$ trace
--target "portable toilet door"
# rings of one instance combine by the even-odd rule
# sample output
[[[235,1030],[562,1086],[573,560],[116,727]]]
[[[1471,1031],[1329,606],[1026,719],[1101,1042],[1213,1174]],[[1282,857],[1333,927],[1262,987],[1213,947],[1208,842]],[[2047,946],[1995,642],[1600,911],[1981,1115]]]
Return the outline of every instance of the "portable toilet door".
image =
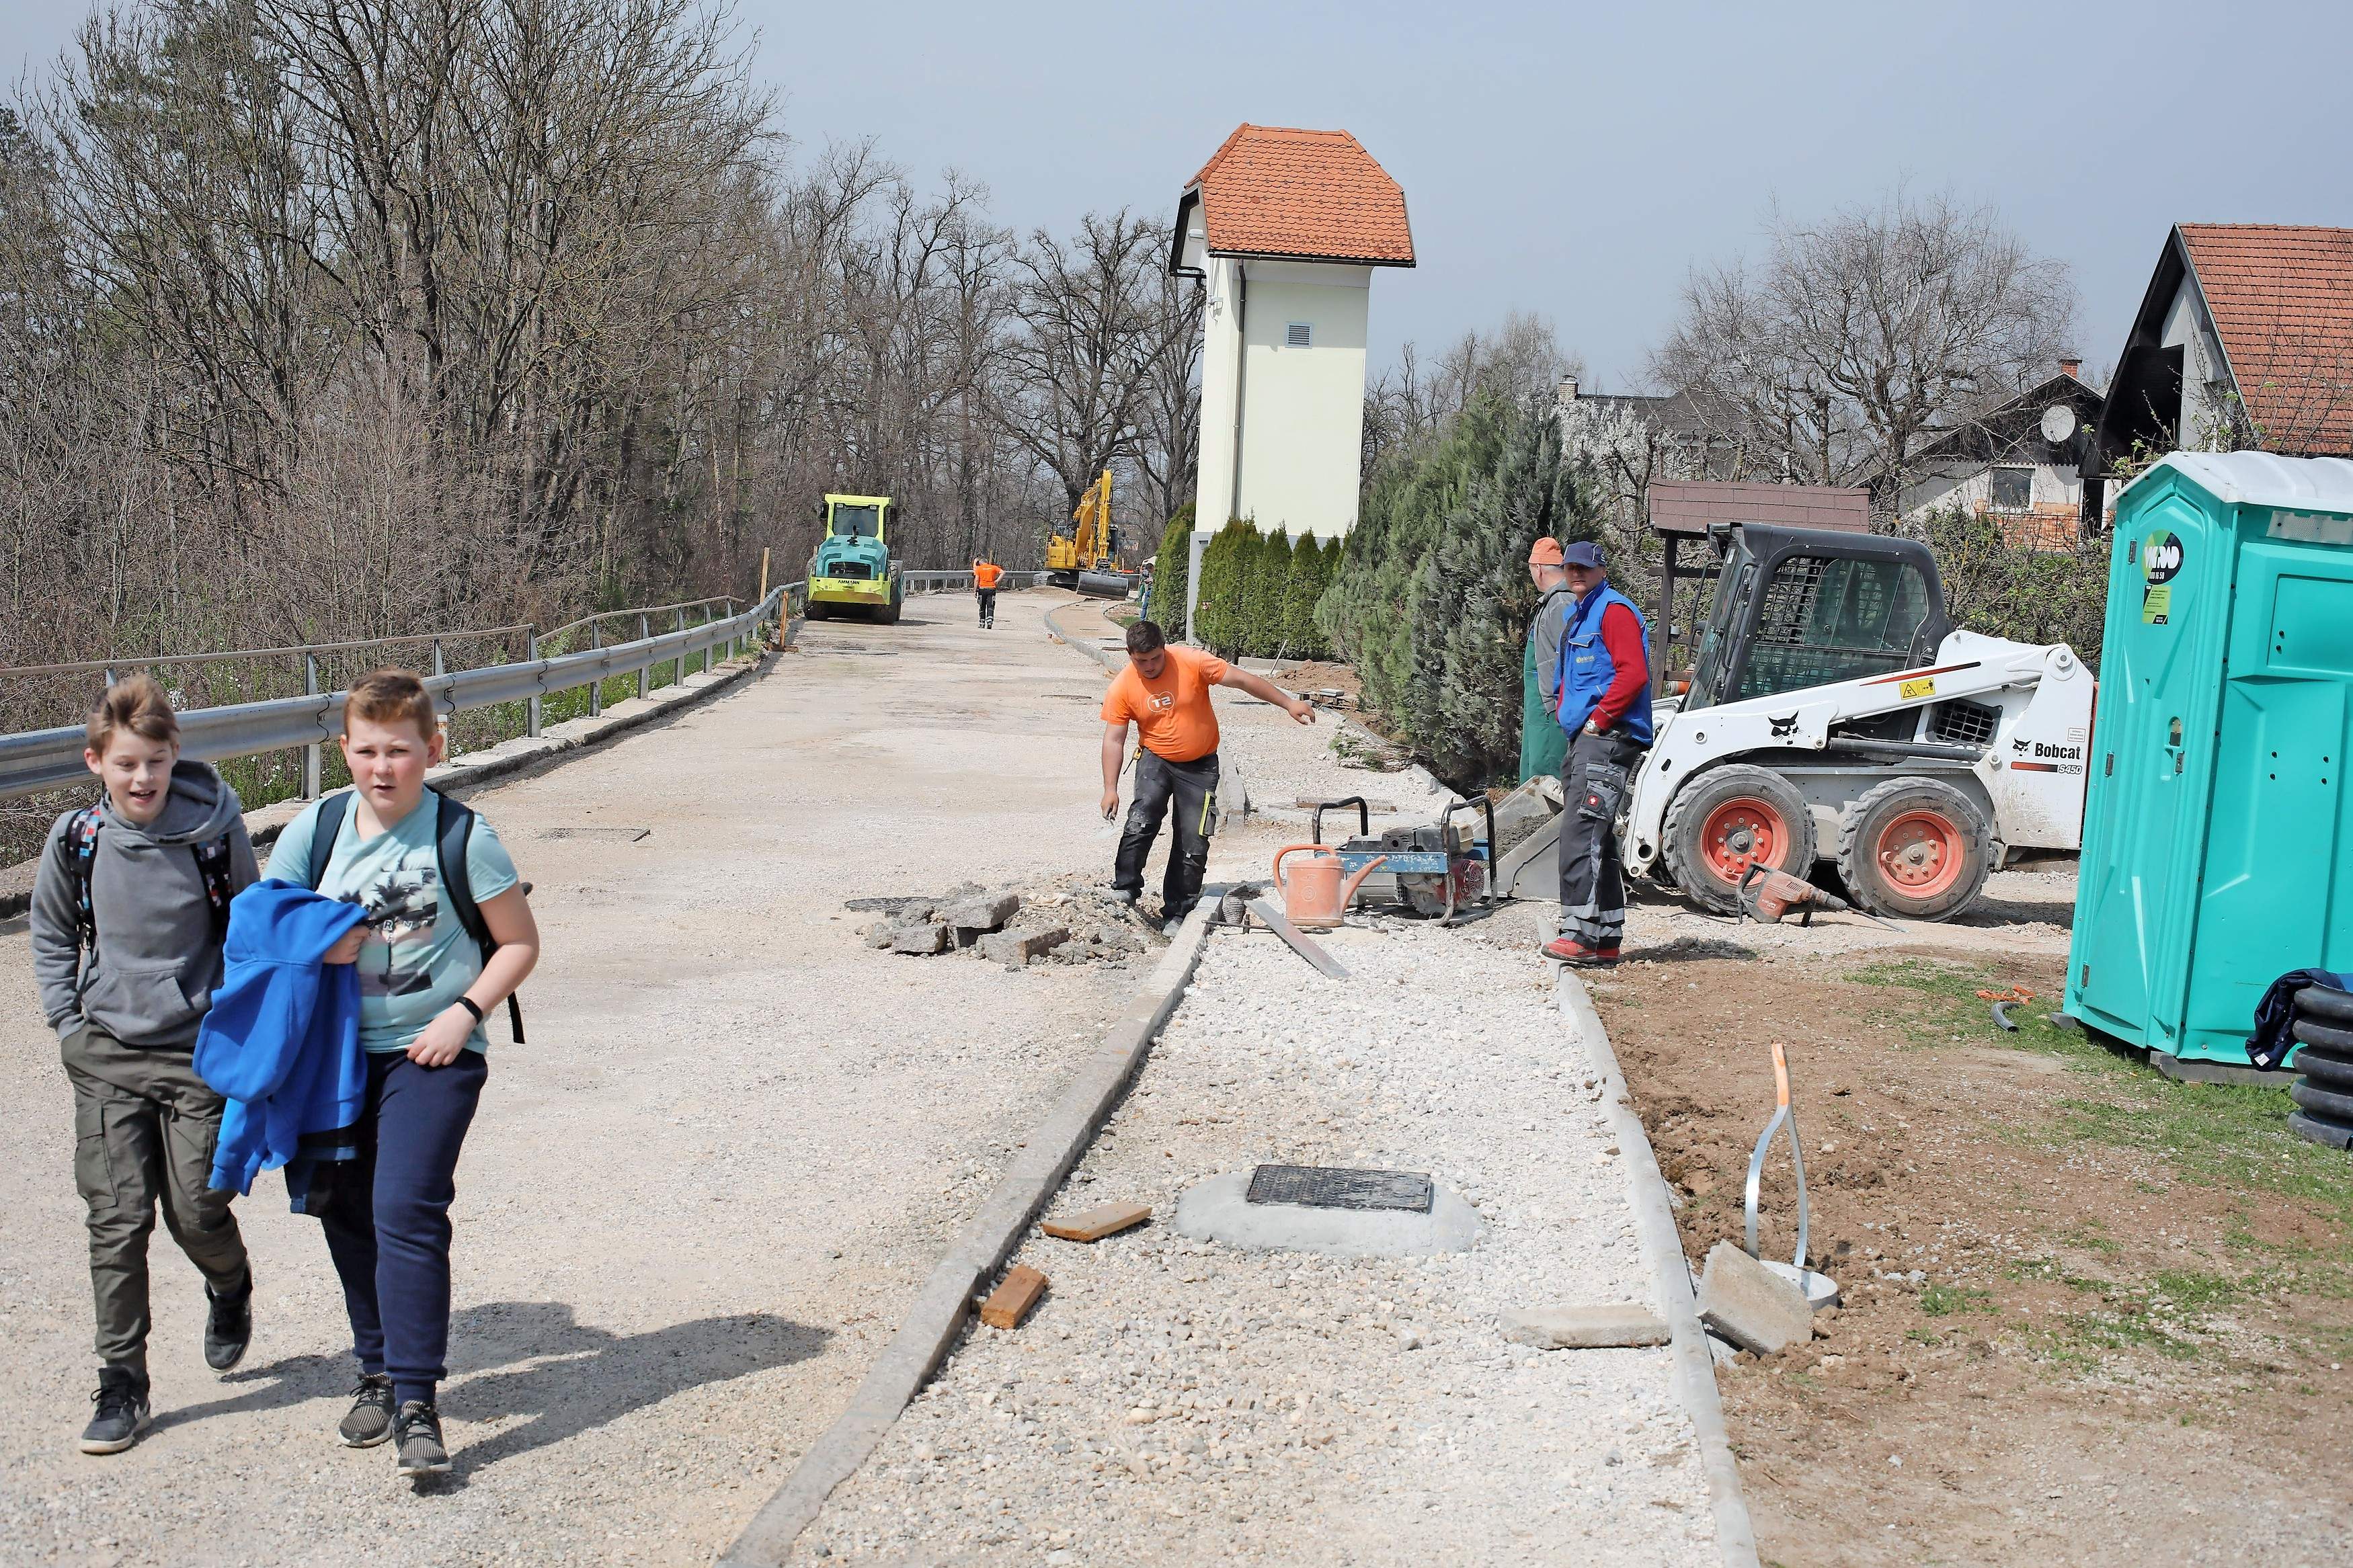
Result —
[[[2116,519],[2066,1004],[2073,1016],[2134,1045],[2178,1058],[2242,1064],[2256,1002],[2272,978],[2298,967],[2353,968],[2353,826],[2346,822],[2345,763],[2353,688],[2353,462],[2239,454],[2173,454],[2126,490]]]

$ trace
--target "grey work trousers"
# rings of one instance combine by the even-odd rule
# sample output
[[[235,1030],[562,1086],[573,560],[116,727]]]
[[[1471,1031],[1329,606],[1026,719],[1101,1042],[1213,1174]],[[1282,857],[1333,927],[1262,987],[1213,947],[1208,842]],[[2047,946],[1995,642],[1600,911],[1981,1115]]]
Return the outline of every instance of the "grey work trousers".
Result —
[[[1626,800],[1632,773],[1645,748],[1630,739],[1609,731],[1596,736],[1580,730],[1571,741],[1563,769],[1565,807],[1559,840],[1559,887],[1563,933],[1587,948],[1614,952],[1621,945],[1624,919],[1624,880],[1615,824]]]
[[[145,1345],[150,1327],[148,1244],[159,1203],[172,1237],[216,1293],[241,1288],[248,1278],[248,1253],[230,1206],[235,1193],[208,1185],[225,1101],[195,1074],[189,1050],[133,1047],[87,1024],[63,1039],[60,1056],[74,1090],[76,1183],[86,1205],[98,1353],[102,1364],[145,1373]]]

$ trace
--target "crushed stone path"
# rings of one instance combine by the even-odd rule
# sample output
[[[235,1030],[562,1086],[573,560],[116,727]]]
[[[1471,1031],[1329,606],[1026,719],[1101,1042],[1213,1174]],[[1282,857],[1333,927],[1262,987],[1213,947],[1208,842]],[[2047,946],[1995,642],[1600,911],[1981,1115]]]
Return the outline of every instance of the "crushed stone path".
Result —
[[[967,955],[917,960],[867,950],[844,900],[1108,875],[1111,845],[1096,829],[1099,674],[1046,637],[1041,613],[1059,595],[1007,594],[993,634],[977,631],[967,595],[913,599],[900,626],[814,623],[770,673],[602,752],[474,795],[534,885],[547,956],[523,994],[531,1042],[515,1047],[493,1026],[491,1081],[459,1175],[452,1374],[442,1395],[456,1475],[422,1492],[396,1480],[388,1449],[343,1450],[332,1439],[353,1375],[339,1294],[314,1221],[288,1214],[275,1174],[237,1205],[257,1260],[259,1331],[247,1363],[222,1380],[202,1366],[200,1282],[160,1229],[155,1238],[154,1427],[133,1451],[101,1460],[73,1451],[95,1379],[69,1091],[36,1005],[26,936],[0,930],[0,1559],[11,1563],[544,1563],[707,1564],[838,1412],[956,1229],[1146,971],[1086,963],[1008,972]]]
[[[1505,1343],[1496,1317],[1517,1306],[1633,1300],[1658,1309],[1632,1224],[1627,1162],[1613,1143],[1592,1064],[1559,1018],[1546,966],[1531,960],[1532,921],[1501,918],[1456,932],[1385,921],[1327,939],[1355,977],[1344,984],[1313,973],[1270,934],[1214,933],[1194,982],[1137,1083],[1054,1206],[1060,1212],[1114,1200],[1151,1204],[1152,1223],[1088,1246],[1030,1234],[1016,1259],[1050,1276],[1050,1293],[1018,1330],[976,1329],[858,1476],[837,1490],[790,1559],[795,1563],[1699,1563],[1712,1559],[1714,1534],[1704,1477],[1665,1348],[1543,1352]],[[1263,1161],[1426,1171],[1477,1205],[1484,1232],[1470,1252],[1411,1259],[1335,1259],[1187,1240],[1171,1222],[1188,1184]]]

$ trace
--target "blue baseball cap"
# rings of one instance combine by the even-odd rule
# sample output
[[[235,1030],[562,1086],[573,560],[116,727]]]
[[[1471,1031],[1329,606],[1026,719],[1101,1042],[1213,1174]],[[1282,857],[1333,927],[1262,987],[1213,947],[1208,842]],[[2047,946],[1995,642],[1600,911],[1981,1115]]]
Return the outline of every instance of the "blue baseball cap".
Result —
[[[1563,546],[1562,562],[1563,565],[1575,565],[1599,570],[1604,566],[1601,552],[1597,544],[1588,542],[1575,542]]]

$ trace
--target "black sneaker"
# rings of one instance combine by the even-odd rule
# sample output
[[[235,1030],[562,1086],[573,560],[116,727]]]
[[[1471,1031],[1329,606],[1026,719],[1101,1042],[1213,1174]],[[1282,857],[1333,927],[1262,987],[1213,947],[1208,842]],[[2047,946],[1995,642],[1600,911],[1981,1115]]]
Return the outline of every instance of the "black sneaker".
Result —
[[[130,1448],[150,1419],[149,1385],[143,1375],[127,1369],[102,1368],[99,1386],[93,1396],[94,1415],[78,1442],[81,1452],[91,1455],[113,1454]]]
[[[243,1288],[224,1296],[206,1287],[209,1308],[204,1339],[204,1352],[206,1363],[216,1372],[229,1371],[243,1358],[251,1339],[253,1279],[249,1267]]]
[[[353,1388],[353,1405],[338,1427],[338,1439],[344,1447],[364,1447],[380,1445],[391,1436],[394,1423],[394,1405],[391,1379],[384,1374],[363,1374]]]
[[[406,1478],[447,1474],[452,1467],[443,1442],[440,1422],[435,1406],[414,1399],[400,1405],[393,1419],[392,1431],[397,1445],[397,1474]]]

